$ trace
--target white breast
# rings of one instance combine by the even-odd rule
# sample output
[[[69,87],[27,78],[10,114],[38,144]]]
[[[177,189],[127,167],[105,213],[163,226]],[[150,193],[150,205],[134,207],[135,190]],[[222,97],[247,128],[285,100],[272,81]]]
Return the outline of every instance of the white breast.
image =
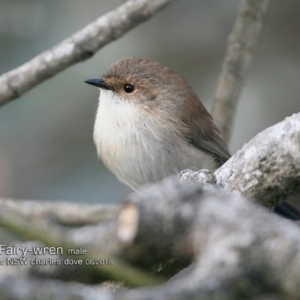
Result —
[[[109,90],[101,89],[97,114],[94,129],[94,141],[96,145],[98,154],[104,163],[117,178],[134,189],[148,182],[155,182],[171,174],[177,173],[186,168],[197,170],[203,168],[207,168],[211,169],[215,168],[215,163],[209,155],[193,147],[175,134],[171,127],[167,127],[172,122],[164,122],[165,127],[157,123],[147,111],[142,109],[137,103],[132,103],[124,99],[118,98],[117,94]]]
[[[133,120],[137,117],[134,113],[134,108],[128,103],[117,97],[112,91],[101,89],[97,114],[94,129],[94,140],[99,155],[106,154],[108,151],[108,155],[112,155],[116,157],[120,156],[122,149],[128,138],[128,132],[134,135],[135,128],[133,125]],[[106,155],[101,159],[105,159]]]
[[[101,89],[97,114],[94,129],[94,141],[96,145],[98,154],[106,166],[116,175],[118,179],[135,189],[147,180],[143,174],[142,169],[142,161],[146,154],[145,149],[140,136],[142,133],[138,130],[142,125],[142,115],[136,111],[136,107],[131,103],[118,97],[115,93],[109,90]]]

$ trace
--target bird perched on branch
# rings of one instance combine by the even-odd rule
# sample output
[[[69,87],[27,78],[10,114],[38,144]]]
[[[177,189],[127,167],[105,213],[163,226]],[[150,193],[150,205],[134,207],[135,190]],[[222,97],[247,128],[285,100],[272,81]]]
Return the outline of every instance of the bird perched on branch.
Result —
[[[196,94],[182,77],[172,70],[154,61],[133,57],[129,57],[114,63],[105,73],[101,79],[89,79],[84,82],[100,88],[99,104],[94,129],[94,140],[98,154],[108,169],[121,181],[135,190],[145,183],[156,182],[172,174],[178,174],[181,170],[188,169],[194,170],[207,169],[214,171],[230,158],[230,152],[211,116],[207,111]]]

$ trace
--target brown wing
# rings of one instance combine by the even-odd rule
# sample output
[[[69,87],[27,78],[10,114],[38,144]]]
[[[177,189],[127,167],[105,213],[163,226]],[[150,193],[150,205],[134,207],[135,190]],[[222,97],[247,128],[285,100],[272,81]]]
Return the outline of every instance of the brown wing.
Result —
[[[190,89],[189,95],[185,95],[189,101],[184,101],[182,113],[180,117],[184,125],[184,135],[187,141],[192,145],[200,150],[205,151],[215,157],[217,161],[219,161],[220,165],[230,158],[230,153],[226,144],[220,132],[213,122],[212,118],[200,101],[196,94]],[[185,116],[189,116],[188,120]]]
[[[200,150],[208,152],[210,154],[215,157],[217,161],[221,164],[225,163],[230,157],[231,156],[229,151],[223,139],[216,134],[211,134],[209,139],[203,139],[198,137],[186,136],[186,140],[192,145]]]

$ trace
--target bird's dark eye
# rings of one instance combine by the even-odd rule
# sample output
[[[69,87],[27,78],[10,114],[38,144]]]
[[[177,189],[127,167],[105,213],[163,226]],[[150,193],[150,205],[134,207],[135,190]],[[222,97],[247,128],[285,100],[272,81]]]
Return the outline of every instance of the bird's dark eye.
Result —
[[[125,84],[124,87],[124,91],[127,93],[132,93],[134,90],[134,86],[130,84]]]

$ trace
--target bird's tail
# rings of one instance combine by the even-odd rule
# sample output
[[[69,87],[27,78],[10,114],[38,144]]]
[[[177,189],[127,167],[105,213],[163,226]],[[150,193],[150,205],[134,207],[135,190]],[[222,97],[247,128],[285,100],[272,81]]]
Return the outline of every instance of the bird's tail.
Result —
[[[289,204],[285,202],[277,206],[275,206],[274,211],[277,214],[289,219],[296,221],[300,221],[300,212],[295,208]]]

